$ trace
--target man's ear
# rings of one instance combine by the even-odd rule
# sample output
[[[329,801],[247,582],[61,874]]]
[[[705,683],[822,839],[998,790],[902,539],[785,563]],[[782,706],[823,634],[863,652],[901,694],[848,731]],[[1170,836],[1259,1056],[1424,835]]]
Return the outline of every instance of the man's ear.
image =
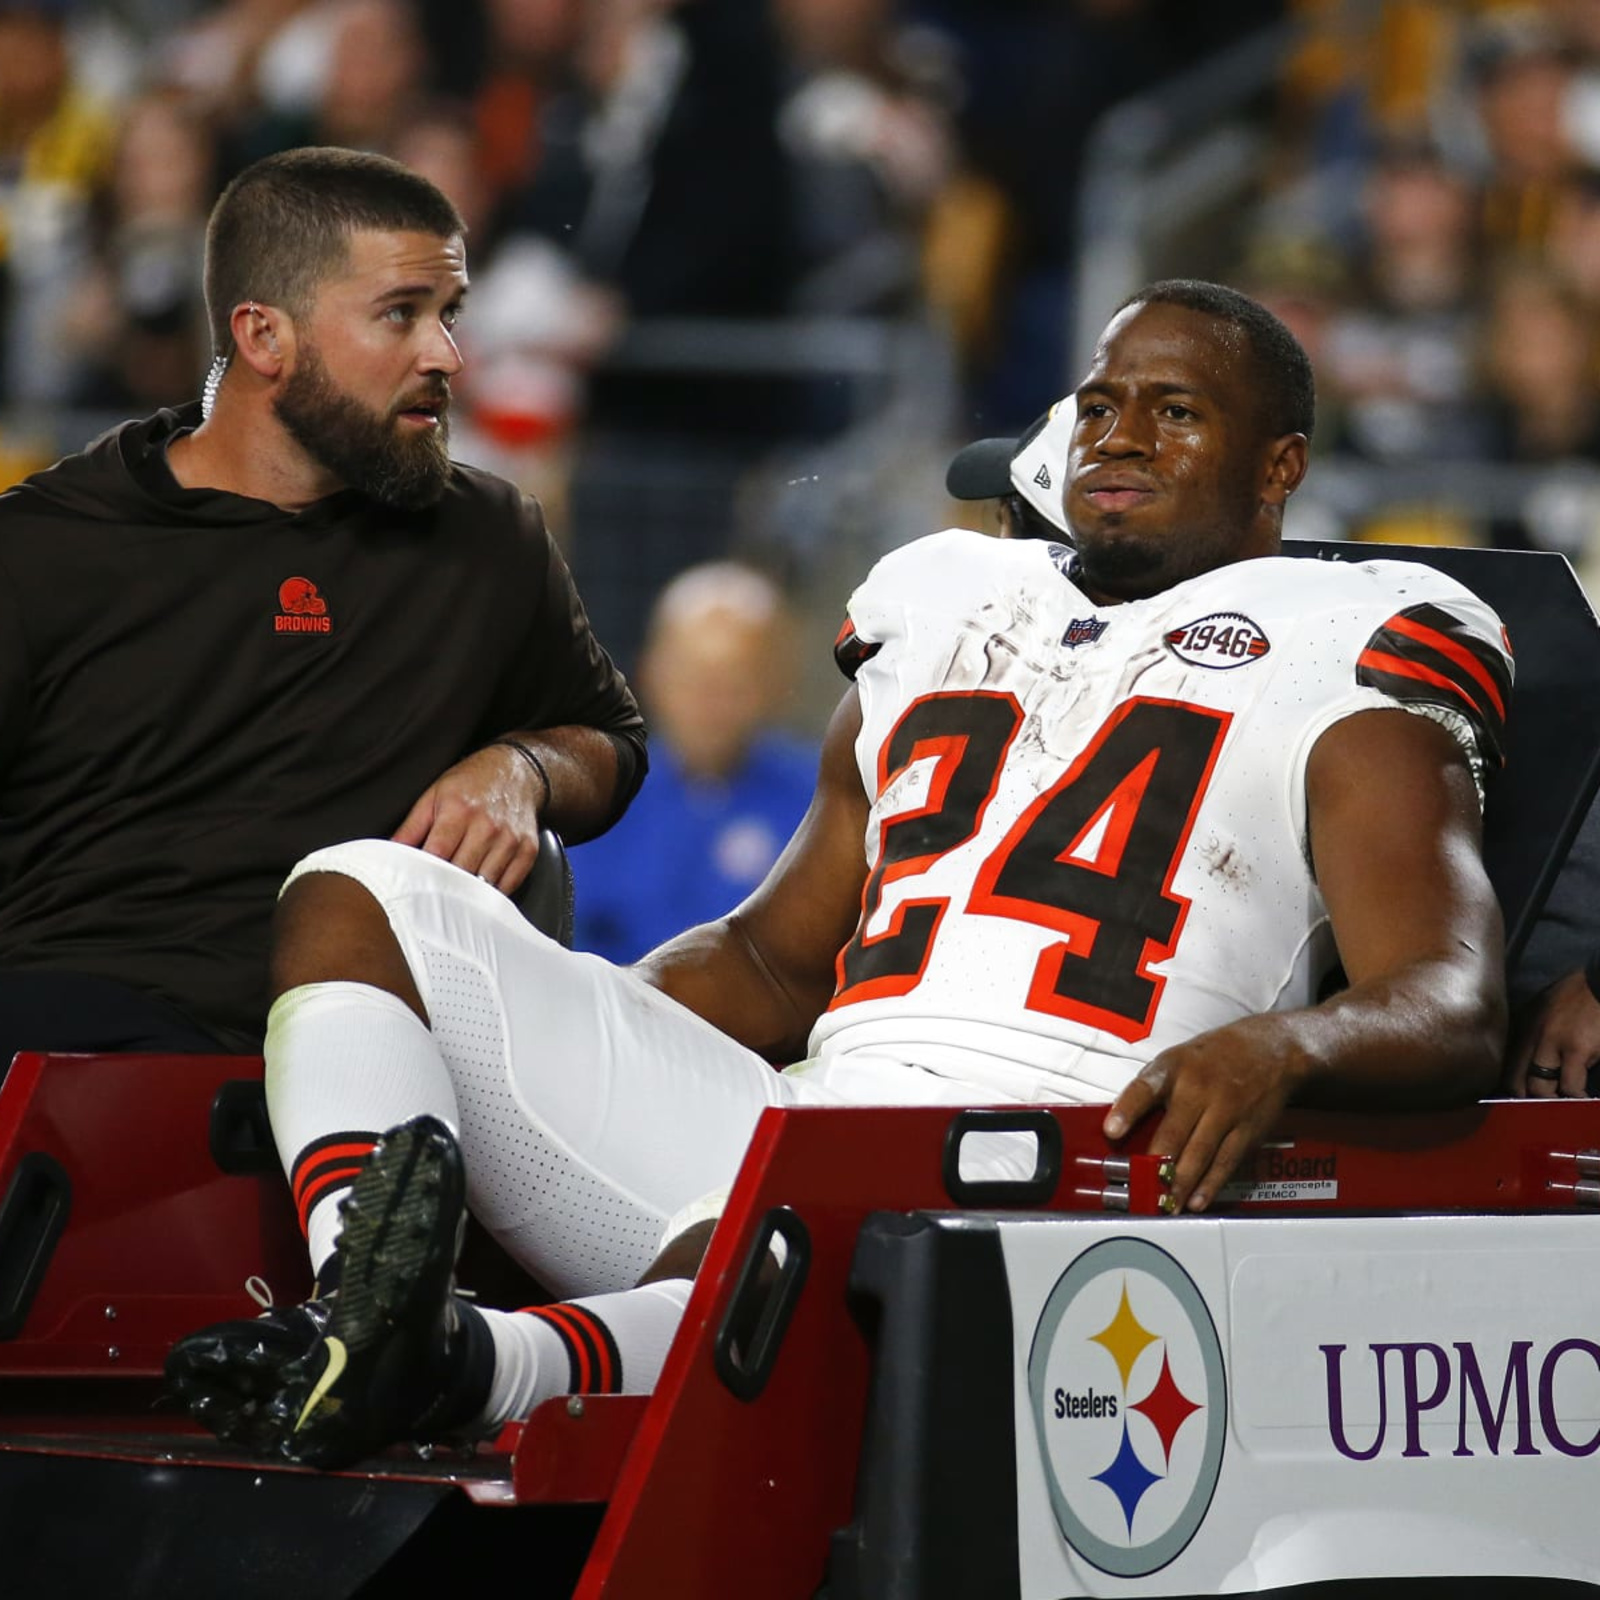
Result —
[[[1263,503],[1281,508],[1305,477],[1309,460],[1309,444],[1305,434],[1295,433],[1278,437],[1270,444],[1262,495]]]
[[[289,318],[277,308],[252,301],[235,307],[230,318],[230,327],[235,343],[237,358],[263,378],[273,379],[281,375],[287,351],[292,347],[292,329]]]

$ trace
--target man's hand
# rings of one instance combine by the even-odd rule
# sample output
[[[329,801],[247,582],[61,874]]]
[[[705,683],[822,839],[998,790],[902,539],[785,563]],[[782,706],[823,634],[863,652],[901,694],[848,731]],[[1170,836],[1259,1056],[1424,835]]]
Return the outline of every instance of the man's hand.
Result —
[[[1578,969],[1552,984],[1532,1002],[1522,1021],[1511,1056],[1506,1085],[1508,1092],[1518,1098],[1588,1098],[1587,1077],[1590,1068],[1600,1062],[1600,1003],[1591,992],[1584,972]]]
[[[1205,1211],[1238,1165],[1274,1126],[1301,1081],[1303,1058],[1284,1016],[1250,1017],[1165,1050],[1146,1065],[1116,1098],[1103,1124],[1107,1139],[1118,1140],[1158,1105],[1166,1109],[1149,1146],[1151,1153],[1174,1157],[1175,1168],[1171,1190],[1173,1210]]]
[[[392,838],[464,867],[509,896],[524,882],[538,854],[539,805],[546,797],[539,777],[514,748],[493,744],[470,755],[445,772],[420,797]]]

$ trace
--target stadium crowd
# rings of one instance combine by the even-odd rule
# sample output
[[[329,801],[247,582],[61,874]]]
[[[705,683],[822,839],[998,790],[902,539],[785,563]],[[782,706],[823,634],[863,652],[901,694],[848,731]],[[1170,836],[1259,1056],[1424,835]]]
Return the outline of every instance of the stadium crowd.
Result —
[[[469,222],[476,293],[456,414],[456,449],[541,493],[604,633],[630,665],[652,597],[675,571],[761,540],[751,466],[798,440],[835,437],[857,419],[838,374],[756,371],[737,337],[686,383],[674,360],[617,360],[632,328],[674,318],[886,317],[938,330],[956,378],[922,428],[947,441],[1021,427],[1066,385],[1082,165],[1097,118],[1266,26],[1300,24],[1249,112],[1273,150],[1246,199],[1209,221],[1203,261],[1152,261],[1157,270],[1203,270],[1259,293],[1307,341],[1329,420],[1320,451],[1376,467],[1561,466],[1591,462],[1600,439],[1595,322],[1600,296],[1600,4],[1595,0],[1237,0],[1196,11],[1161,0],[767,0],[482,0],[448,7],[438,0],[0,0],[0,483],[82,442],[73,427],[190,399],[209,356],[198,278],[203,220],[225,181],[258,155],[313,141],[390,154],[440,182]],[[1595,488],[1580,471],[1470,516],[1408,501],[1308,511],[1301,532],[1556,547],[1600,582]],[[837,484],[813,483],[814,515],[838,515]],[[666,502],[640,556],[641,502]]]
[[[602,634],[631,667],[654,595],[693,562],[752,552],[766,565],[795,561],[794,479],[808,486],[815,540],[841,536],[838,483],[760,464],[861,424],[846,377],[788,355],[752,357],[748,330],[843,316],[935,330],[954,378],[917,422],[933,462],[953,439],[1020,429],[1071,382],[1069,326],[1082,231],[1075,200],[1100,116],[1268,27],[1298,25],[1246,113],[1271,151],[1240,200],[1220,206],[1197,253],[1147,266],[1235,281],[1282,313],[1313,353],[1326,419],[1318,450],[1359,466],[1456,471],[1465,463],[1537,468],[1526,492],[1443,514],[1425,494],[1310,501],[1296,532],[1559,548],[1600,588],[1600,497],[1587,470],[1600,446],[1600,0],[1233,0],[1199,9],[1156,0],[219,0],[0,0],[0,484],[83,442],[71,428],[192,399],[210,356],[198,281],[203,220],[225,181],[259,155],[312,142],[390,154],[439,182],[469,221],[474,293],[455,412],[455,451],[532,487],[548,506]],[[902,430],[900,455],[876,473],[856,515],[888,546],[893,494],[926,477]],[[639,332],[680,332],[641,358]],[[925,489],[903,532],[927,526]]]

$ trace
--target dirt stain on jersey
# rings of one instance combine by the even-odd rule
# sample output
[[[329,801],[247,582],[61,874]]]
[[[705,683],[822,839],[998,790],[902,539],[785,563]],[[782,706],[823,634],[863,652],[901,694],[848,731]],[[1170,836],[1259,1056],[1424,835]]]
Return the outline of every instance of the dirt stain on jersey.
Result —
[[[1158,645],[1135,653],[1128,658],[1113,698],[1116,704],[1137,694],[1140,680],[1152,671],[1164,667],[1170,658],[1162,646]]]
[[[1203,869],[1228,890],[1242,893],[1248,889],[1253,875],[1249,866],[1235,845],[1211,836],[1199,848],[1199,861]]]
[[[982,689],[998,692],[1011,691],[1025,702],[1042,685],[1065,680],[1054,659],[1057,652],[1043,648],[1045,633],[1031,605],[1025,599],[1010,607],[993,602],[983,606],[958,629],[938,687],[945,690]]]

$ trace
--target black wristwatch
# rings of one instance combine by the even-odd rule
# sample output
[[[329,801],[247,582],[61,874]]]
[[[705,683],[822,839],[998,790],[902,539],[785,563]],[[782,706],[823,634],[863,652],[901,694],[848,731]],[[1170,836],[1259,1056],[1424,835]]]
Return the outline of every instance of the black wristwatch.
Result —
[[[1587,963],[1584,969],[1584,975],[1590,991],[1596,1001],[1600,1003],[1600,950],[1597,950]]]

